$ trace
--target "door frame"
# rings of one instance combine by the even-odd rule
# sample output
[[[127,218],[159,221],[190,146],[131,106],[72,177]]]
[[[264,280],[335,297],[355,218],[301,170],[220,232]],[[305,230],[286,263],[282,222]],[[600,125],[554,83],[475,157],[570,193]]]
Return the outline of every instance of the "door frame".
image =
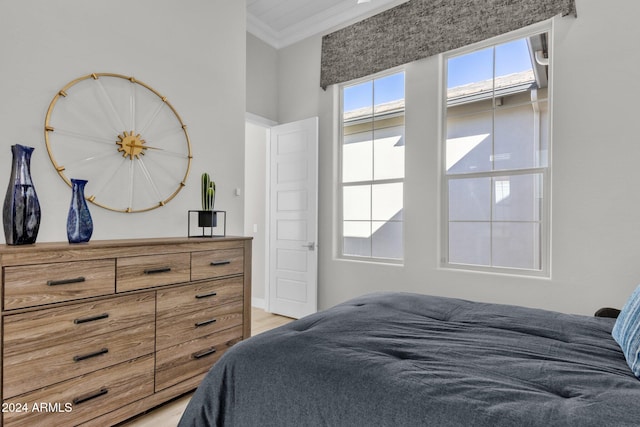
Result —
[[[270,173],[270,164],[271,128],[280,124],[279,123],[258,115],[247,112],[244,121],[263,128],[266,130],[265,151],[265,169],[264,190],[267,197],[265,197],[265,204],[263,207],[263,219],[262,223],[264,228],[264,246],[262,249],[264,252],[264,262],[265,262],[263,274],[265,279],[264,288],[264,300],[258,300],[252,297],[252,306],[264,309],[266,312],[270,312],[269,301],[269,297],[270,253],[269,249],[270,235],[270,201],[268,196],[270,193],[270,185],[269,181]],[[244,230],[244,235],[253,235],[252,230]]]

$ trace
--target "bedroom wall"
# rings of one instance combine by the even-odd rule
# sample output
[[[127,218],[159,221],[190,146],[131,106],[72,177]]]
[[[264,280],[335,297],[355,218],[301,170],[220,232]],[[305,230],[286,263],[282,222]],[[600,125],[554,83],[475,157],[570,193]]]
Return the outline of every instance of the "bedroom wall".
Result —
[[[319,305],[325,308],[357,295],[378,290],[399,290],[529,306],[590,315],[601,306],[621,306],[640,280],[640,169],[637,165],[640,158],[637,125],[637,101],[640,85],[636,72],[640,63],[640,52],[637,48],[640,30],[635,21],[640,12],[640,4],[634,0],[617,0],[615,9],[610,3],[577,0],[578,18],[555,19],[554,62],[552,230],[551,279],[545,279],[447,270],[438,268],[439,245],[438,232],[440,202],[438,168],[439,146],[439,110],[440,58],[434,57],[410,64],[406,68],[406,102],[405,263],[399,266],[339,260],[335,258],[335,195],[336,157],[334,109],[338,93],[332,86],[325,92],[318,87],[321,39],[315,36],[280,51],[280,81],[290,83],[280,87],[278,115],[281,123],[316,115],[320,115],[319,240]]]
[[[243,234],[243,198],[235,195],[235,188],[243,189],[246,42],[245,3],[232,0],[184,0],[177,2],[147,0],[95,2],[78,0],[1,1],[0,22],[0,124],[3,134],[0,140],[0,187],[4,193],[8,181],[11,159],[10,146],[16,143],[33,146],[32,175],[42,207],[42,220],[38,242],[66,240],[66,218],[71,192],[49,162],[43,135],[44,118],[49,104],[56,92],[71,80],[93,72],[110,72],[133,76],[153,87],[169,99],[188,127],[194,158],[186,187],[167,206],[144,213],[127,214],[111,212],[90,204],[94,225],[93,239],[168,236],[184,236],[187,232],[187,209],[200,209],[199,177],[202,172],[208,171],[217,182],[216,208],[228,211],[227,234]]]
[[[246,92],[247,96],[246,107],[247,112],[272,121],[277,122],[278,106],[278,51],[252,34],[247,32],[246,39],[246,47],[247,51],[246,56],[247,65],[246,78]]]

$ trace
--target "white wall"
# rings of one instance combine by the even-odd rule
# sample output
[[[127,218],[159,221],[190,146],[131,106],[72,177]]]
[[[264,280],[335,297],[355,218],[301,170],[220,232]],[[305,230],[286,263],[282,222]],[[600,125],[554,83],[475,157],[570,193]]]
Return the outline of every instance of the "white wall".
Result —
[[[278,85],[279,89],[278,96],[278,115],[280,124],[310,118],[318,115],[320,91],[319,85],[320,77],[320,59],[321,37],[312,37],[278,51]]]
[[[231,234],[243,234],[243,199],[234,195],[234,188],[243,189],[246,39],[245,3],[234,0],[186,0],[176,1],[138,0],[113,0],[101,2],[78,0],[32,0],[28,1],[0,1],[0,90],[3,100],[0,104],[0,129],[4,130],[0,143],[0,188],[4,191],[9,175],[11,158],[10,146],[16,143],[35,147],[32,162],[32,175],[42,209],[42,219],[38,242],[66,240],[66,218],[71,191],[51,166],[46,150],[43,133],[45,115],[49,104],[56,92],[73,79],[94,72],[110,72],[133,76],[153,87],[169,99],[188,127],[194,158],[186,187],[167,206],[144,213],[127,214],[111,212],[90,204],[94,225],[94,239],[165,236],[182,236],[187,234],[187,209],[200,209],[199,177],[202,172],[209,172],[217,183],[216,208],[228,211],[227,232]]]
[[[438,269],[440,192],[438,167],[440,136],[440,57],[433,57],[410,64],[406,68],[406,107],[405,260],[403,267],[336,260],[334,234],[336,157],[335,86],[324,92],[319,88],[320,37],[310,38],[280,51],[279,81],[289,83],[280,87],[278,117],[282,123],[316,115],[320,115],[320,177],[319,303],[321,309],[366,292],[392,289],[538,307],[590,315],[600,306],[621,306],[640,280],[640,182],[637,106],[640,83],[636,71],[640,66],[640,52],[637,48],[640,32],[636,19],[640,14],[640,3],[634,0],[617,0],[614,8],[611,3],[577,0],[579,18],[566,17],[555,20],[552,164],[553,168],[551,280]]]
[[[278,51],[266,43],[249,33],[247,33],[247,70],[246,87],[247,99],[246,104],[247,112],[273,121],[277,121],[278,89]]]

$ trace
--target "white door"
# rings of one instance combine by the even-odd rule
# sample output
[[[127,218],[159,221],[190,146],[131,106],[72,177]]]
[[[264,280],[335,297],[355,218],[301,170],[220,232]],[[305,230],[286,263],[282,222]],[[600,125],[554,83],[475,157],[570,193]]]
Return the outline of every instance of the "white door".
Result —
[[[269,263],[268,311],[295,318],[299,318],[317,311],[317,229],[318,117],[272,127],[270,140]]]

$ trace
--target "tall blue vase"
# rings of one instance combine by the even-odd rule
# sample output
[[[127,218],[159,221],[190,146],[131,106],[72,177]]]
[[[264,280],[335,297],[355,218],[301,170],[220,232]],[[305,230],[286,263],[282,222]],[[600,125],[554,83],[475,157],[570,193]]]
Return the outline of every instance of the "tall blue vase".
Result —
[[[30,165],[31,156],[34,148],[17,144],[11,146],[13,159],[10,178],[3,206],[3,222],[6,244],[11,245],[35,244],[39,229],[41,217],[41,211],[39,201],[31,178]]]
[[[90,241],[93,230],[93,222],[84,194],[84,190],[87,180],[71,179],[72,187],[72,197],[67,219],[67,234],[69,243],[81,243]]]

